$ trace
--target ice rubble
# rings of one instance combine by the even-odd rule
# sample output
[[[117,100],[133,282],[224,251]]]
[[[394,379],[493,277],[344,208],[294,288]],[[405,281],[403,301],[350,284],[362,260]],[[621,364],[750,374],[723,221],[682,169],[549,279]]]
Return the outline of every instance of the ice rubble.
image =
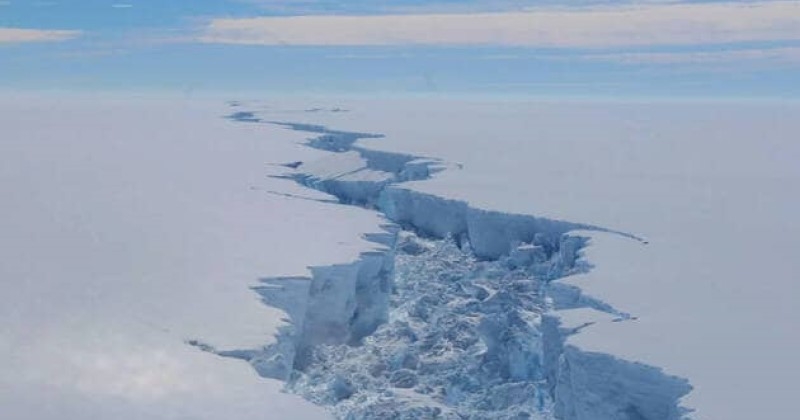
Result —
[[[536,418],[549,410],[549,399],[544,390],[540,356],[542,340],[539,325],[544,306],[542,295],[543,281],[534,272],[562,271],[558,254],[535,266],[512,270],[510,261],[480,261],[472,254],[466,242],[459,248],[452,236],[442,240],[423,240],[408,232],[402,232],[396,253],[393,291],[387,304],[388,318],[372,333],[353,345],[317,345],[289,379],[289,388],[317,403],[334,405],[336,414],[344,418],[394,418],[401,416],[428,418],[436,415],[455,418],[515,418],[526,415]]]
[[[338,197],[339,202],[377,209],[393,222],[383,233],[367,236],[378,246],[352,263],[312,268],[312,278],[270,278],[255,289],[266,304],[282,309],[289,315],[276,343],[262,349],[229,351],[220,354],[248,360],[262,376],[287,380],[287,388],[318,404],[329,406],[338,417],[350,419],[417,418],[528,418],[576,420],[633,420],[682,419],[686,414],[677,401],[692,389],[686,380],[668,375],[657,368],[623,360],[610,355],[584,351],[568,343],[568,338],[590,324],[570,325],[568,312],[591,310],[616,322],[636,320],[631,315],[583,293],[577,288],[559,283],[557,279],[592,268],[581,252],[587,239],[569,233],[580,229],[604,229],[569,222],[477,209],[464,202],[422,193],[399,185],[407,181],[426,179],[449,166],[439,160],[365,149],[356,145],[357,140],[380,135],[329,130],[321,126],[276,122],[292,129],[321,134],[307,141],[307,146],[333,152],[321,161],[286,165],[294,171],[282,176]],[[265,122],[252,113],[242,111],[228,117],[242,122]]]

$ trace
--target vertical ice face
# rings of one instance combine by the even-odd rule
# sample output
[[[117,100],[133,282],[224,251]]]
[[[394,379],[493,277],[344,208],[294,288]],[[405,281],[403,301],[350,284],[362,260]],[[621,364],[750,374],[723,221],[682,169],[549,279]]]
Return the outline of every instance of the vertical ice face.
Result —
[[[401,225],[428,235],[439,237],[443,237],[447,235],[459,236],[467,232],[466,216],[467,210],[466,203],[454,200],[449,200],[403,188],[394,186],[385,189],[381,194],[379,202],[379,208],[389,219]]]
[[[285,310],[290,318],[274,344],[266,348],[224,354],[249,360],[262,375],[287,380],[287,388],[316,403],[329,406],[338,417],[350,419],[426,418],[609,420],[669,420],[683,418],[677,400],[691,389],[686,380],[669,376],[656,368],[569,346],[566,338],[588,325],[570,326],[561,323],[561,310],[594,310],[616,319],[632,320],[630,315],[556,280],[592,268],[580,253],[587,241],[570,231],[604,229],[564,221],[472,208],[468,203],[423,193],[399,185],[406,181],[426,179],[447,166],[438,160],[366,149],[356,145],[357,139],[378,135],[334,131],[316,125],[280,123],[290,128],[320,134],[306,144],[332,153],[318,162],[289,164],[287,178],[336,196],[341,203],[376,209],[394,223],[383,232],[367,236],[380,246],[351,263],[312,268],[311,279],[268,279],[257,289],[265,303]],[[239,119],[248,122],[262,121],[250,112]]]
[[[680,420],[685,413],[678,407],[678,400],[692,389],[687,380],[667,375],[658,368],[621,360],[610,355],[583,351],[571,346],[566,346],[559,361],[556,391],[557,396],[555,410],[556,417],[565,420],[632,420],[649,419]]]

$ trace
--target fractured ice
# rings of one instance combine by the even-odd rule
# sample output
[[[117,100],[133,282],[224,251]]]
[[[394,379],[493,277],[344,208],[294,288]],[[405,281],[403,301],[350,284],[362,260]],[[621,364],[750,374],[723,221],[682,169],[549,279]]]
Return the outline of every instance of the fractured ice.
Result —
[[[248,360],[262,376],[285,380],[287,389],[321,405],[329,406],[338,418],[350,419],[477,419],[672,420],[684,418],[677,401],[692,389],[686,380],[670,376],[656,368],[582,350],[565,343],[567,337],[585,327],[562,325],[559,311],[593,309],[621,321],[635,321],[635,317],[555,280],[592,267],[580,254],[586,239],[568,232],[581,229],[606,231],[597,227],[531,216],[476,209],[464,202],[418,192],[399,185],[405,181],[426,179],[449,166],[435,159],[365,149],[355,144],[358,139],[381,135],[335,131],[317,125],[280,123],[288,128],[320,134],[305,144],[333,153],[318,162],[291,162],[286,177],[337,197],[339,202],[380,210],[392,223],[381,233],[366,236],[380,246],[350,263],[311,268],[311,278],[271,278],[255,288],[266,304],[283,310],[289,315],[274,344],[261,349],[231,351],[218,354]],[[229,117],[243,122],[264,122],[252,113],[238,112]]]
[[[408,232],[400,235],[395,262],[394,283],[388,310],[388,320],[358,343],[320,345],[313,348],[307,360],[289,377],[288,388],[319,404],[332,405],[336,414],[343,418],[381,419],[388,418],[428,418],[438,415],[444,418],[546,418],[552,404],[546,390],[541,358],[542,352],[541,315],[546,309],[544,294],[544,276],[555,271],[568,272],[571,268],[566,266],[560,254],[543,255],[540,261],[522,266],[508,258],[494,261],[481,261],[472,254],[468,241],[459,248],[452,236],[442,240],[423,240]]]

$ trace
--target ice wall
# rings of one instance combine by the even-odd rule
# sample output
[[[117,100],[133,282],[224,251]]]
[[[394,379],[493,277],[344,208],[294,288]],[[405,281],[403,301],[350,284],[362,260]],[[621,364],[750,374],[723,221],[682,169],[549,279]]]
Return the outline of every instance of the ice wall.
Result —
[[[676,420],[681,419],[687,413],[679,408],[678,400],[692,389],[687,380],[665,374],[662,370],[654,367],[619,359],[611,355],[587,351],[568,345],[563,350],[557,370],[555,416],[564,420],[632,420],[653,419]]]
[[[365,337],[373,333],[377,327],[387,321],[394,261],[393,249],[383,247],[371,252],[363,253],[357,261],[351,263],[317,267],[311,267],[312,277],[287,277],[265,279],[254,289],[266,304],[284,310],[288,316],[274,343],[261,349],[239,350],[216,353],[226,356],[239,358],[249,361],[263,377],[286,380],[294,370],[305,370],[309,364],[310,353],[314,347],[322,345],[356,345]]]
[[[569,337],[592,324],[570,325],[562,320],[566,311],[594,311],[616,322],[634,322],[636,317],[556,280],[592,267],[580,254],[587,241],[571,231],[606,229],[582,224],[474,208],[465,202],[419,192],[401,185],[404,181],[429,179],[441,170],[455,168],[436,159],[364,149],[356,144],[359,139],[381,135],[335,131],[317,125],[280,123],[288,128],[319,134],[305,144],[332,153],[317,162],[292,162],[284,177],[335,196],[340,203],[376,209],[394,223],[381,232],[367,236],[377,247],[352,263],[312,268],[310,279],[267,279],[257,289],[265,303],[285,310],[289,317],[275,344],[265,348],[224,354],[249,360],[262,375],[287,380],[288,388],[319,404],[329,405],[341,418],[556,418],[566,420],[668,420],[684,418],[678,400],[692,389],[686,380],[668,375],[657,368],[583,350],[569,343]],[[253,113],[240,112],[229,117],[246,122],[264,122]]]

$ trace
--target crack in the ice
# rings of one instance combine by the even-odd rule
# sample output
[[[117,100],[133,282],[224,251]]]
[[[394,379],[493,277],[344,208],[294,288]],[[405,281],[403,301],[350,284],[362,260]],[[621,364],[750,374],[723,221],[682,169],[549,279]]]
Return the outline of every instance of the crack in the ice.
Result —
[[[648,244],[635,235],[590,225],[476,209],[466,203],[396,187],[406,181],[428,179],[449,166],[439,159],[365,149],[354,144],[361,138],[380,138],[384,135],[333,130],[320,125],[264,120],[251,111],[237,111],[225,118],[240,122],[276,124],[294,130],[321,134],[304,142],[306,146],[339,154],[357,152],[364,165],[333,175],[318,176],[301,161],[280,164],[293,172],[272,177],[288,179],[335,196],[341,202],[378,210],[408,232],[398,231],[397,226],[382,226],[386,232],[364,235],[383,248],[365,253],[353,263],[311,268],[311,278],[270,278],[253,288],[266,304],[288,313],[287,323],[277,333],[276,342],[262,349],[221,351],[197,340],[188,342],[202,350],[249,361],[262,376],[286,380],[288,388],[319,404],[330,405],[341,418],[552,418],[553,412],[565,420],[680,418],[652,417],[651,413],[678,413],[677,399],[688,391],[681,381],[673,382],[655,368],[647,367],[633,385],[673,384],[667,393],[646,398],[618,396],[620,390],[589,389],[584,392],[610,392],[620,400],[615,416],[581,416],[581,396],[571,393],[582,383],[573,377],[577,361],[594,357],[565,344],[566,337],[592,325],[591,321],[567,330],[550,311],[571,308],[590,308],[616,316],[611,322],[633,321],[638,318],[582,293],[579,288],[552,281],[592,267],[578,255],[587,239],[566,234],[571,231],[584,230],[613,233]],[[391,352],[404,347],[406,356],[416,358],[416,364],[394,363]],[[379,181],[357,178],[363,171],[385,172],[389,178]],[[604,355],[624,372],[637,365]],[[431,363],[443,354],[449,354],[450,364]],[[432,334],[434,341],[426,348],[424,336]],[[513,325],[528,325],[515,335]],[[520,324],[506,317],[516,313]],[[484,320],[469,327],[469,319]],[[419,364],[431,357],[425,370]],[[496,305],[502,318],[492,315]],[[460,338],[468,346],[459,350]],[[430,249],[449,250],[443,254]]]

